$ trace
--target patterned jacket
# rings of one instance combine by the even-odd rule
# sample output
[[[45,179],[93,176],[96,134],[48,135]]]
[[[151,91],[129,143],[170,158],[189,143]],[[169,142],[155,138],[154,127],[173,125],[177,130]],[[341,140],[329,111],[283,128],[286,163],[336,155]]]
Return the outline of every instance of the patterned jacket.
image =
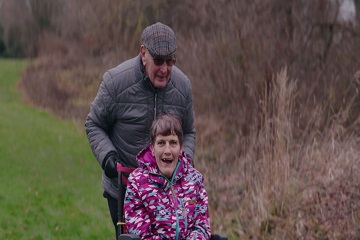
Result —
[[[155,158],[153,157],[149,147],[146,147],[136,156],[140,166],[130,174],[125,199],[124,206],[126,226],[130,234],[138,234],[141,239],[187,239],[206,240],[210,238],[210,222],[208,210],[208,197],[203,182],[203,176],[191,164],[191,160],[183,155],[180,157],[171,180],[168,179],[161,174],[157,166]]]

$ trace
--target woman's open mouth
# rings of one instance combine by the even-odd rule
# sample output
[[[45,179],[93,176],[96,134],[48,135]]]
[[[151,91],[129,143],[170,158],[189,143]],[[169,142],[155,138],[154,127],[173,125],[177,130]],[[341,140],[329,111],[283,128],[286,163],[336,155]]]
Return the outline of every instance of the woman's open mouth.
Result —
[[[166,158],[162,158],[164,159],[160,159],[165,163],[168,163],[169,164],[173,162],[173,159]]]

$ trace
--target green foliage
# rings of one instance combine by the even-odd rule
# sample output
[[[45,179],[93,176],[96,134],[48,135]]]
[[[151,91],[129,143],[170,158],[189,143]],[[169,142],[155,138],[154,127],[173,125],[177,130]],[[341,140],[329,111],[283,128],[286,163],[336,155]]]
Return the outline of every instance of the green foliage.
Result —
[[[62,121],[41,110],[35,110],[22,104],[16,89],[16,83],[19,78],[19,71],[27,64],[23,61],[8,61],[0,60],[0,102],[0,179],[0,204],[1,208],[0,229],[0,239],[110,239],[113,235],[113,230],[108,214],[106,202],[101,195],[102,191],[100,185],[101,171],[89,148],[84,132],[77,130],[72,123]]]

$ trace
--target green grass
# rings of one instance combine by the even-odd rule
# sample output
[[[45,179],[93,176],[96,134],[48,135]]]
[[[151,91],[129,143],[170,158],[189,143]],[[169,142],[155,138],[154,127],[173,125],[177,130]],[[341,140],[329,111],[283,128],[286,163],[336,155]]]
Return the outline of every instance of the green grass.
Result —
[[[102,197],[101,180],[101,170],[90,149],[84,131],[76,127],[74,123],[64,121],[54,117],[42,110],[34,109],[21,102],[20,96],[16,89],[16,85],[20,77],[20,72],[26,65],[26,61],[12,60],[0,60],[0,239],[113,239],[114,233],[108,212],[106,200]]]

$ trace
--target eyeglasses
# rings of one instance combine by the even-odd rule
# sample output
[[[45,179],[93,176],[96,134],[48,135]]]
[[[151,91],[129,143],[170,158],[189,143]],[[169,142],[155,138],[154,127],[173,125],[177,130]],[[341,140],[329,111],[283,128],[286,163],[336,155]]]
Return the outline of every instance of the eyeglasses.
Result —
[[[168,59],[160,58],[153,58],[154,63],[156,66],[160,66],[163,65],[164,62],[166,62],[167,66],[172,66],[176,63],[176,59],[177,58],[173,57]]]

